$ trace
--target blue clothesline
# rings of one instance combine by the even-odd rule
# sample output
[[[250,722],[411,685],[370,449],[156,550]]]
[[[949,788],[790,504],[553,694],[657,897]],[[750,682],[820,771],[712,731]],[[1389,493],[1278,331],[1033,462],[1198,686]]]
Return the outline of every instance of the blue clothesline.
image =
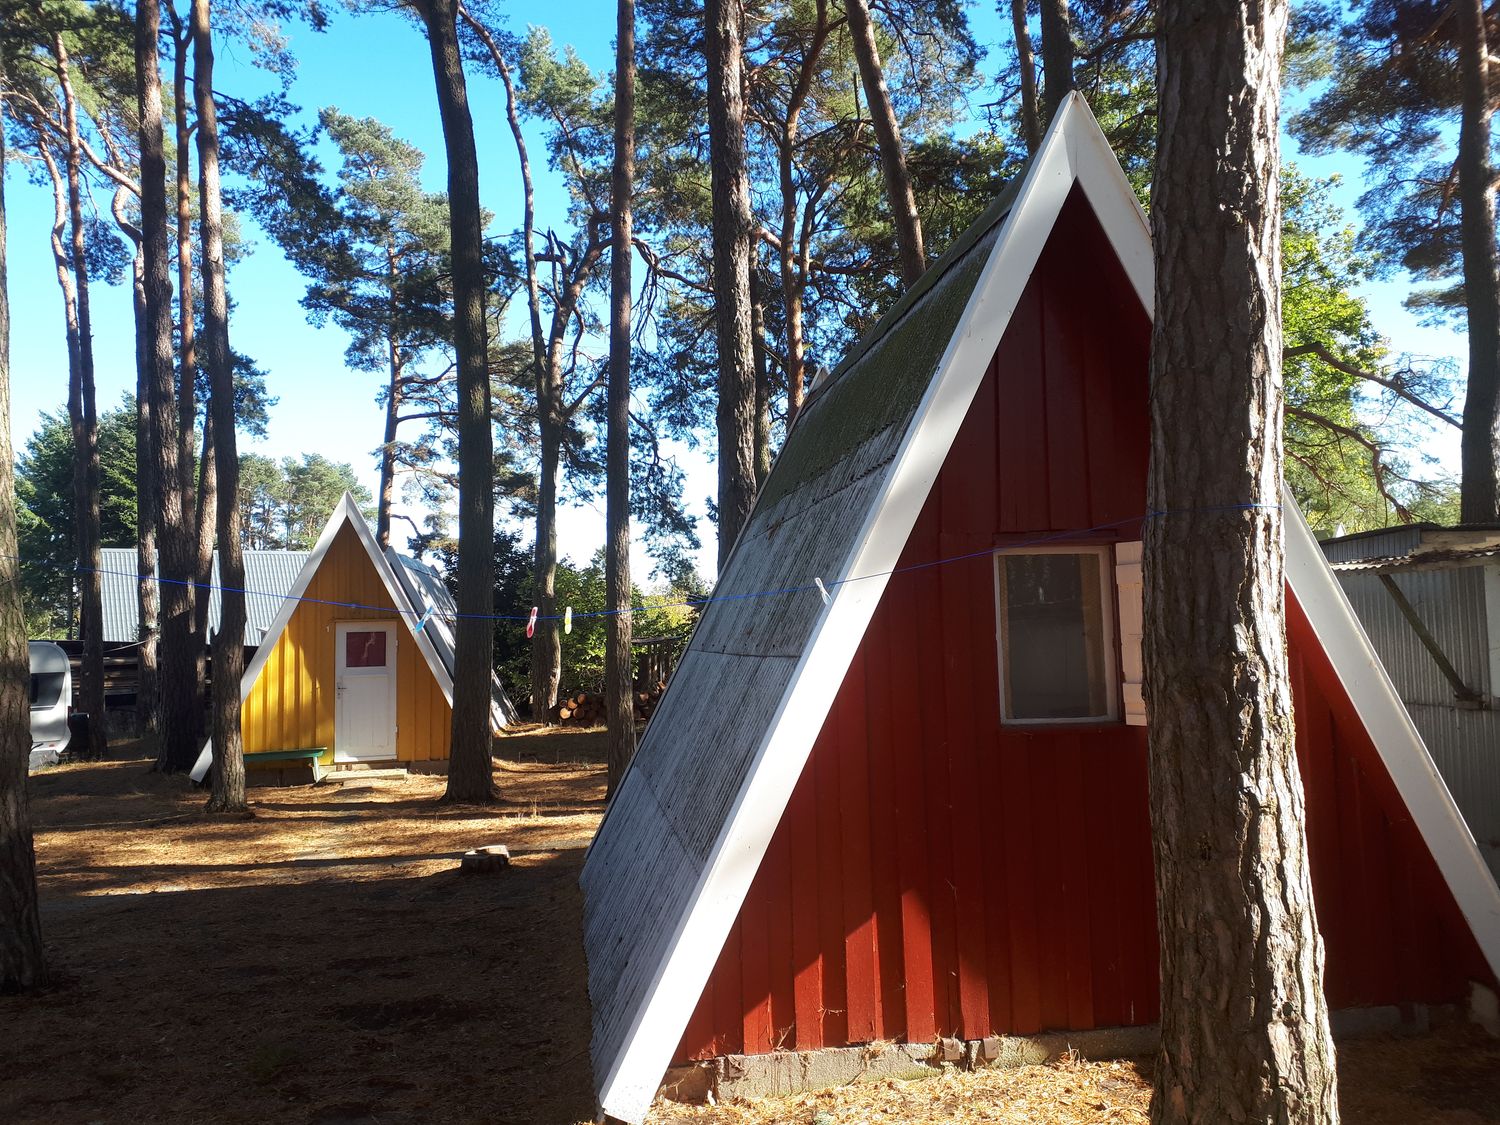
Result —
[[[77,574],[92,573],[204,590],[327,606],[334,608],[408,615],[419,619],[415,627],[421,628],[433,616],[449,621],[472,619],[521,623],[586,619],[672,608],[701,609],[716,602],[730,602],[816,591],[827,603],[837,587],[867,580],[903,574],[993,555],[998,549],[1015,550],[1071,539],[1171,515],[1207,514],[1265,509],[1279,510],[1281,505],[1260,503],[1152,511],[1136,516],[1083,529],[1050,533],[1036,538],[1006,544],[1002,549],[992,547],[882,571],[838,579],[825,579],[816,575],[808,583],[758,591],[712,595],[675,602],[633,606],[628,609],[575,612],[568,606],[563,613],[540,615],[534,610],[525,614],[465,614],[438,611],[435,604],[424,609],[408,609],[283,594],[185,580],[146,576],[133,571],[71,567],[9,555],[15,561],[47,566]]]

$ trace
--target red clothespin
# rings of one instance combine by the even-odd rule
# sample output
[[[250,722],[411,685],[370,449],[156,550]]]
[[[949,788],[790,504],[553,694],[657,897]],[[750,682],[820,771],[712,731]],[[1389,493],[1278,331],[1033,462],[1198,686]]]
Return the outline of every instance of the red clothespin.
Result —
[[[527,638],[533,638],[539,613],[539,607],[533,606],[530,613],[526,628],[526,634]]]

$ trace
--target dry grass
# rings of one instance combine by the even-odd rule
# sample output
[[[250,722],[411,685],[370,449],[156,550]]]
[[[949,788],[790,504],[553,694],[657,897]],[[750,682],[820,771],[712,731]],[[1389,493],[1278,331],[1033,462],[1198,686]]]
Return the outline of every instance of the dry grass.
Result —
[[[690,1107],[658,1103],[648,1120],[648,1125],[689,1122],[717,1125],[770,1125],[777,1122],[804,1125],[1004,1125],[1095,1125],[1143,1125],[1148,1121],[1149,1081],[1132,1062],[1089,1063],[1072,1059],[1050,1065],[968,1072],[946,1069],[920,1080],[883,1080],[783,1099],[738,1099],[717,1107]]]
[[[1018,1125],[1146,1125],[1152,1080],[1149,1062],[1089,1062],[1075,1057],[1049,1065],[967,1072],[946,1068],[925,1079],[879,1081],[782,1099],[737,1099],[718,1106],[691,1107],[661,1102],[652,1111],[647,1125]],[[1345,1125],[1475,1125],[1500,1121],[1500,1043],[1472,1025],[1452,1024],[1430,1036],[1373,1039],[1342,1043],[1339,1048],[1341,1117]]]

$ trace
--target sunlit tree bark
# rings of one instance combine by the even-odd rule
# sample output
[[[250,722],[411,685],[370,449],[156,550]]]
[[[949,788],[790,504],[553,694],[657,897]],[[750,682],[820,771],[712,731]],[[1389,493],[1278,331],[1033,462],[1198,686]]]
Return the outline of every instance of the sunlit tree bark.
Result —
[[[1304,798],[1296,753],[1286,647],[1281,496],[1283,415],[1278,122],[1286,0],[1246,8],[1203,0],[1163,0],[1158,33],[1160,119],[1151,211],[1156,259],[1148,510],[1162,514],[1145,525],[1145,658],[1149,718],[1150,798],[1161,949],[1161,1044],[1152,1117],[1154,1123],[1251,1122],[1320,1125],[1337,1121],[1334,1063],[1307,851]]]
[[[712,201],[713,282],[718,345],[718,564],[721,569],[750,511],[755,495],[755,379],[749,286],[750,257],[755,227],[750,205],[745,129],[742,8],[735,0],[706,0],[704,11],[708,75],[709,137]]]
[[[474,133],[457,33],[455,0],[413,0],[427,31],[447,157],[451,232],[455,347],[458,371],[459,491],[459,530],[456,649],[450,761],[446,800],[475,803],[492,801],[497,795],[491,771],[490,685],[493,666],[493,476],[490,387],[486,363],[485,282],[482,258],[482,217]]]
[[[220,622],[213,639],[211,734],[213,744],[212,791],[208,807],[213,811],[241,811],[247,808],[241,724],[241,680],[244,669],[245,604],[240,512],[236,502],[238,460],[231,353],[229,344],[217,114],[213,84],[214,62],[210,0],[193,0],[191,14],[199,170],[200,250],[204,307],[201,361],[210,383],[209,411],[214,420],[213,446],[218,466],[217,483],[223,497],[216,516],[216,539],[219,556]]]

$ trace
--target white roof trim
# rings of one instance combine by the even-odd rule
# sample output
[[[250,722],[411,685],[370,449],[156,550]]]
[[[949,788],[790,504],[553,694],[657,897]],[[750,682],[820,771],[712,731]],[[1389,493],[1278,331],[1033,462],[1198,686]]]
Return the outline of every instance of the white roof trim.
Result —
[[[1285,569],[1288,584],[1322,644],[1343,687],[1377,749],[1383,763],[1473,933],[1493,973],[1500,977],[1500,889],[1388,674],[1353,611],[1324,554],[1309,529],[1289,490],[1284,485]]]
[[[867,514],[842,575],[876,574],[875,578],[836,585],[764,737],[667,952],[655,967],[648,996],[598,1090],[601,1112],[627,1122],[642,1122],[762,860],[826,715],[921,510],[1072,185],[1081,185],[1148,316],[1154,308],[1154,269],[1149,224],[1085,100],[1075,91],[1064,101],[1026,175],[972,295],[908,429],[885,485]],[[1312,558],[1291,529],[1307,532],[1288,493],[1288,578],[1319,633],[1344,683],[1488,959],[1500,975],[1500,893],[1450,796],[1315,544]]]
[[[298,607],[338,533],[346,523],[352,527],[397,610],[395,615],[403,621],[451,707],[453,686],[447,671],[428,637],[415,624],[409,600],[350,494],[346,491],[326,523],[312,552],[304,564],[241,678],[241,699],[246,699],[281,635]],[[190,775],[193,782],[201,782],[208,774],[212,756],[211,739],[206,739]]]
[[[1032,162],[932,380],[918,406],[880,494],[868,512],[841,574],[877,576],[836,586],[793,674],[791,683],[755,755],[745,784],[730,810],[692,900],[662,961],[655,968],[651,988],[620,1053],[598,1088],[602,1112],[628,1122],[642,1121],[758,868],[837,691],[988,366],[1075,181],[1094,199],[1104,200],[1100,222],[1132,224],[1120,242],[1146,241],[1146,253],[1120,254],[1138,296],[1149,309],[1152,287],[1148,229],[1138,206],[1121,196],[1119,165],[1081,96],[1074,93],[1064,102]]]

